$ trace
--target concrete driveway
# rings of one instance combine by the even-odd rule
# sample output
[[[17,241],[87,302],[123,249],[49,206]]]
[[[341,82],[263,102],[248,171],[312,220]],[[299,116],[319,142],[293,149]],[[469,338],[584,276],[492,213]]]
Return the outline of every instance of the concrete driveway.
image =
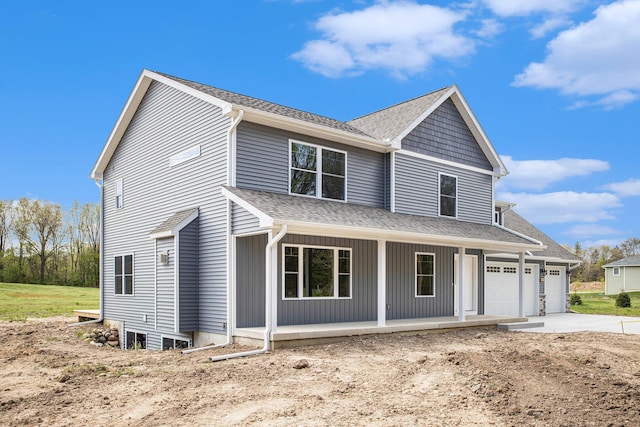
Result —
[[[559,313],[538,317],[529,317],[529,322],[544,322],[544,326],[540,327],[521,329],[518,330],[522,332],[545,333],[563,333],[585,331],[622,333],[629,334],[640,334],[640,317],[630,317],[599,315],[582,314],[572,313]]]

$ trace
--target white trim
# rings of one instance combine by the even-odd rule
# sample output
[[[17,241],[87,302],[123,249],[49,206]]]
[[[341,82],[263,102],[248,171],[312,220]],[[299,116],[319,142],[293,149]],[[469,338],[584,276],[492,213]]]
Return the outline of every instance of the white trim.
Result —
[[[114,264],[113,276],[114,280],[113,285],[114,283],[113,295],[118,298],[123,297],[135,297],[135,252],[128,252],[117,255],[113,255]],[[130,294],[125,293],[126,286],[125,281],[125,257],[131,256],[132,261],[132,270],[131,274],[132,282],[132,293]],[[115,293],[116,285],[115,280],[116,274],[115,267],[116,263],[115,258],[120,257],[122,258],[122,279],[123,277],[122,286],[122,293]],[[154,257],[155,260],[155,254]]]
[[[170,169],[178,165],[193,159],[201,156],[201,147],[199,144],[184,150],[171,156],[169,159],[169,163]]]
[[[127,340],[127,334],[130,332],[135,334],[136,335],[144,335],[145,337],[145,349],[148,349],[148,343],[149,341],[148,332],[140,332],[137,330],[127,329],[129,328],[123,328],[124,330],[124,340],[123,338],[124,348],[129,351],[129,348]],[[134,339],[135,341],[135,336]]]
[[[380,328],[386,326],[386,240],[377,240],[377,324]]]
[[[478,295],[479,277],[478,273],[479,263],[479,256],[475,254],[467,254],[465,247],[463,259],[470,258],[473,260],[472,265],[473,278],[472,289],[472,295],[468,296],[465,292],[465,304],[471,297],[472,305],[472,310],[465,310],[465,315],[475,315],[478,311]],[[459,253],[454,253],[454,270],[460,258]],[[454,273],[454,288],[456,285],[455,278],[460,275],[459,263],[458,265],[458,271]],[[459,307],[454,306],[454,315],[459,313]],[[466,274],[466,266],[463,273]],[[455,289],[454,291],[454,300],[455,298]],[[463,280],[463,285],[465,284]]]
[[[161,334],[160,337],[160,349],[164,351],[163,341],[166,337],[166,339],[171,339],[175,341],[184,341],[188,343],[188,347],[186,348],[192,348],[193,346],[192,340],[187,338],[182,337],[163,334]],[[175,343],[174,341],[174,347],[173,347],[175,350]]]
[[[124,201],[124,189],[123,178],[120,178],[115,181],[115,209],[118,210],[123,209]]]
[[[426,252],[422,252],[416,251],[414,257],[414,298],[436,298],[436,257],[435,253]],[[433,295],[418,295],[418,274],[417,270],[418,256],[427,255],[433,257],[433,276],[432,274],[433,281]],[[429,275],[423,274],[421,276],[427,276]]]
[[[150,234],[148,238],[157,239],[164,238],[168,237],[177,236],[182,229],[188,225],[199,216],[199,209],[195,209],[193,212],[179,223],[175,225],[172,229]]]
[[[445,172],[438,172],[438,216],[440,217],[458,219],[458,215],[459,203],[458,204],[459,196],[459,187],[458,185],[459,179],[457,175],[453,175]],[[445,176],[452,178],[455,178],[455,215],[452,216],[448,215],[443,215],[441,211],[441,200],[442,196],[441,192],[442,188],[442,177]],[[445,195],[446,198],[451,196]]]
[[[158,281],[157,276],[158,264],[157,259],[154,262],[154,330],[157,330],[158,320]],[[158,249],[158,242],[156,238],[154,241],[154,256],[157,257]]]
[[[396,211],[396,164],[395,166],[396,160],[396,152],[390,152],[390,176],[391,174],[390,181],[390,211],[395,214]]]
[[[353,249],[350,247],[326,246],[317,245],[295,244],[282,244],[282,282],[281,286],[282,294],[281,300],[286,301],[309,300],[348,300],[353,298]],[[304,248],[333,250],[333,296],[319,297],[303,297],[304,283]],[[286,257],[285,252],[286,248],[298,248],[297,295],[297,297],[286,297],[285,279],[287,274],[291,274],[295,272],[287,272],[285,268],[286,264]],[[349,297],[340,297],[339,294],[340,283],[339,278],[339,251],[349,251]]]
[[[399,154],[421,159],[440,164],[461,169],[479,173],[492,176],[497,177],[496,173],[492,170],[488,170],[468,165],[447,160],[411,151],[405,149],[401,149],[392,153]]]
[[[227,135],[227,185],[232,186],[236,186],[237,164],[237,160],[236,156],[237,150],[237,128],[244,116],[244,110],[238,110],[236,117],[232,121],[228,130]]]
[[[348,152],[344,150],[336,149],[316,144],[306,142],[290,138],[289,141],[288,164],[289,168],[288,185],[288,193],[289,195],[313,198],[324,200],[347,202],[347,175],[348,171],[347,164]],[[291,188],[292,170],[293,168],[291,160],[292,156],[292,148],[293,144],[305,145],[316,149],[316,170],[312,171],[303,169],[295,169],[302,171],[315,174],[316,188],[316,195],[310,195],[295,193],[291,192]],[[323,175],[324,173],[322,164],[323,160],[323,155],[324,150],[331,151],[344,154],[344,198],[340,199],[326,198],[322,196],[323,182]],[[340,175],[328,174],[326,175],[340,178]]]
[[[612,267],[613,271],[612,269],[612,275],[618,277],[616,276],[620,276],[620,267]],[[616,270],[618,270],[618,271],[616,275]]]
[[[173,258],[174,274],[174,332],[179,334],[179,314],[180,316],[179,307],[179,246],[179,232],[174,237],[174,254]]]

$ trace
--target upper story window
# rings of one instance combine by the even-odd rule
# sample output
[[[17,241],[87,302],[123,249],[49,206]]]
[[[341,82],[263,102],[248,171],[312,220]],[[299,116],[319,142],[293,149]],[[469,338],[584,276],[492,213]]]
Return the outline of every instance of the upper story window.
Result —
[[[347,248],[327,247],[310,247],[294,245],[284,245],[283,250],[283,297],[287,299],[302,298],[351,298],[351,249]]]
[[[494,212],[494,223],[499,225],[503,225],[503,214],[500,208],[496,208]]]
[[[118,210],[119,209],[123,207],[123,179],[118,179],[115,184],[115,206]]]
[[[346,200],[346,152],[294,141],[290,142],[290,193],[320,198],[336,200]]]
[[[115,295],[133,295],[133,255],[127,255],[123,256],[115,256]]]
[[[439,174],[439,216],[457,217],[457,177],[451,175]]]

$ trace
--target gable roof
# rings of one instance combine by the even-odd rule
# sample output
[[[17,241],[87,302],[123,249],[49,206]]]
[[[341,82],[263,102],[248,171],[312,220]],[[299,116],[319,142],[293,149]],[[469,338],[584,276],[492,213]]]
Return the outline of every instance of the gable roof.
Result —
[[[188,225],[195,219],[198,217],[199,209],[197,208],[193,208],[174,213],[173,215],[159,225],[151,232],[149,237],[156,239],[173,236],[177,235],[178,232]]]
[[[632,256],[615,261],[614,261],[603,266],[603,268],[614,267],[631,267],[640,266],[640,255],[634,255],[636,256]]]
[[[259,218],[261,227],[270,228],[287,223],[289,232],[296,233],[325,235],[329,232],[338,233],[342,236],[364,239],[384,239],[404,242],[425,243],[436,245],[459,246],[470,245],[474,247],[510,251],[535,251],[543,249],[542,243],[498,226],[474,223],[440,217],[431,217],[394,213],[384,209],[335,201],[288,195],[231,187],[223,187],[222,191],[225,196]]]
[[[547,259],[553,259],[574,262],[581,262],[579,258],[556,242],[539,229],[519,215],[512,208],[504,212],[503,221],[505,227],[517,232],[531,237],[542,242],[546,248],[534,254],[533,257],[539,257]]]

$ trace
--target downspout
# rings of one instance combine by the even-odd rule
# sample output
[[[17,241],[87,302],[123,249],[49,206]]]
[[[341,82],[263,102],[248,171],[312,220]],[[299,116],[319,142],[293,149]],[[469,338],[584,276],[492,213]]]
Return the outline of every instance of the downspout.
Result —
[[[227,308],[227,330],[226,339],[224,343],[182,350],[181,354],[187,354],[203,350],[227,346],[232,344],[232,335],[235,325],[233,324],[232,299],[232,273],[232,261],[233,257],[232,248],[232,226],[231,222],[232,210],[231,201],[227,199],[227,210],[226,214],[227,226],[226,244],[227,246],[227,296],[226,300]],[[235,166],[236,162],[235,155],[235,130],[243,118],[244,110],[239,110],[236,118],[232,120],[231,124],[227,132],[227,186],[235,186]]]
[[[225,360],[234,358],[250,356],[265,353],[271,349],[270,337],[272,329],[272,299],[273,293],[272,272],[272,248],[287,234],[287,225],[283,224],[281,229],[277,234],[268,241],[265,250],[265,321],[264,344],[262,349],[216,356],[210,357],[213,362]]]
[[[104,252],[103,248],[104,228],[104,189],[103,183],[100,183],[98,179],[95,179],[95,183],[100,189],[100,221],[99,244],[99,253],[100,257],[99,268],[100,310],[99,319],[88,321],[69,324],[68,327],[73,327],[83,325],[99,323],[104,320],[104,280],[103,276],[104,264]]]

